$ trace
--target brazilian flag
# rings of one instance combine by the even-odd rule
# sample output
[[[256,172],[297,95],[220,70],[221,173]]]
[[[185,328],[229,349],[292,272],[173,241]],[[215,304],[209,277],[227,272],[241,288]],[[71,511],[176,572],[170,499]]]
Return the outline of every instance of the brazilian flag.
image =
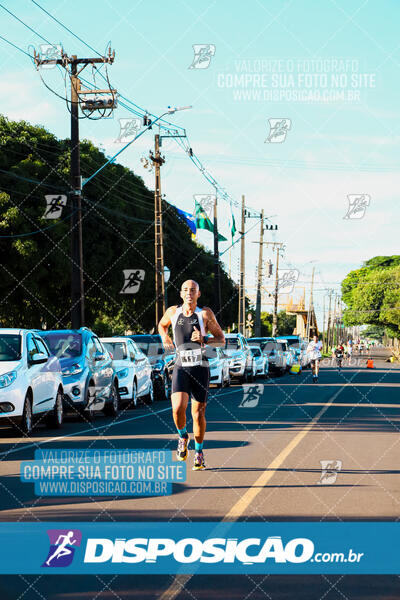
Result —
[[[209,231],[213,233],[214,232],[214,228],[213,224],[207,215],[200,203],[196,199],[195,204],[196,225],[197,229],[204,229]],[[218,233],[218,241],[228,241],[225,237]]]

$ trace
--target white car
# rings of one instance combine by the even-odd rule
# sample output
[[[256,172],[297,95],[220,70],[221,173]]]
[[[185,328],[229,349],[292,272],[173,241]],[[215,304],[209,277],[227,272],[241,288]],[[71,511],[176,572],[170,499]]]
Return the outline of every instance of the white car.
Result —
[[[122,402],[127,401],[136,407],[140,398],[150,404],[154,401],[152,370],[149,360],[132,339],[120,336],[122,337],[108,337],[100,338],[101,342],[112,356],[114,369],[118,378],[119,386],[119,395]]]
[[[206,358],[207,356],[210,372],[210,383],[215,384],[219,387],[229,387],[231,382],[230,375],[229,357],[224,352],[221,347],[206,346]]]
[[[62,426],[63,420],[63,392],[61,366],[58,359],[51,355],[42,338],[35,331],[23,329],[0,329],[0,418],[3,422],[15,426],[17,430],[27,435],[31,433],[34,421],[46,422],[48,426],[58,428]]]
[[[238,378],[243,384],[253,380],[255,368],[252,354],[249,348],[247,341],[241,333],[225,333],[225,346],[224,353],[230,358],[230,374],[232,378]]]
[[[255,367],[255,371],[254,375],[255,377],[260,376],[266,376],[268,373],[268,359],[266,355],[262,352],[260,347],[256,346],[250,345],[250,349],[252,353]]]

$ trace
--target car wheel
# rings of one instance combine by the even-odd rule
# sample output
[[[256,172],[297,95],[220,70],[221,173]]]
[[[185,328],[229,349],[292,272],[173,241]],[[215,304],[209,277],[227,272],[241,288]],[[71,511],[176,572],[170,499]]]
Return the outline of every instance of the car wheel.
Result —
[[[63,404],[63,394],[61,390],[62,389],[58,389],[56,397],[55,404],[53,409],[48,416],[47,423],[50,428],[54,428],[58,429],[62,427],[64,415]]]
[[[163,376],[162,376],[161,380],[158,380],[158,384],[156,385],[155,398],[160,401],[168,400],[170,395],[170,381],[169,377],[168,372],[164,372]],[[154,387],[154,379],[153,381],[153,389]]]
[[[145,404],[152,404],[154,401],[154,393],[153,380],[150,380],[150,385],[149,390],[144,399]]]
[[[24,404],[23,412],[21,421],[19,425],[15,425],[16,430],[17,429],[25,435],[28,436],[31,434],[33,426],[32,403],[31,397],[28,392],[25,397]]]
[[[255,378],[254,375],[254,368],[253,365],[250,372],[248,372],[248,381],[252,383],[252,381],[253,383]]]
[[[91,381],[86,389],[85,396],[85,404],[81,405],[77,409],[82,420],[87,421],[91,421],[94,416],[94,405],[96,397],[96,391],[95,387]]]
[[[240,379],[241,383],[248,383],[249,381],[249,376],[248,372],[245,367],[243,375]]]
[[[230,372],[228,371],[227,379],[226,380],[225,385],[226,387],[230,387],[231,383],[231,381]]]
[[[117,386],[114,380],[111,386],[111,390],[108,402],[104,405],[103,411],[106,416],[117,417],[119,410],[119,395]]]
[[[224,383],[223,374],[223,370],[221,370],[221,377],[220,382],[219,380],[216,384],[216,387],[221,389],[222,387],[223,389]]]
[[[135,378],[132,385],[132,397],[129,403],[129,404],[132,408],[136,408],[138,404],[137,389],[137,384]]]

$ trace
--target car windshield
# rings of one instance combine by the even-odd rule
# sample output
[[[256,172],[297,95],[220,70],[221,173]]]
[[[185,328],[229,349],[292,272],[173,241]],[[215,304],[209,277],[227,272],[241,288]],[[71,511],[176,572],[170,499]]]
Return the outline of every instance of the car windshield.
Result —
[[[252,351],[253,356],[260,356],[261,354],[261,350],[257,348],[251,348],[251,353]]]
[[[164,354],[164,350],[161,339],[157,336],[136,335],[138,336],[132,336],[133,340],[142,352],[148,356],[153,356],[160,355]]]
[[[289,346],[293,346],[299,348],[300,346],[299,340],[295,338],[288,338],[286,339],[285,340],[285,344],[286,342]]]
[[[264,352],[270,353],[276,350],[277,348],[277,343],[273,341],[267,341],[263,349]]]
[[[0,334],[0,361],[17,361],[21,359],[21,336],[18,334]]]
[[[41,332],[41,336],[47,344],[51,353],[59,358],[74,358],[79,357],[82,353],[82,338],[80,334],[66,333],[49,333]]]
[[[216,347],[208,346],[206,346],[205,353],[206,357],[209,359],[217,359],[218,357],[218,352]]]
[[[240,340],[237,338],[230,338],[226,337],[225,340],[225,349],[229,351],[230,350],[236,350],[240,349]]]
[[[107,350],[108,351],[112,354],[113,358],[113,360],[125,360],[127,357],[127,352],[126,343],[124,342],[103,342],[103,344]]]

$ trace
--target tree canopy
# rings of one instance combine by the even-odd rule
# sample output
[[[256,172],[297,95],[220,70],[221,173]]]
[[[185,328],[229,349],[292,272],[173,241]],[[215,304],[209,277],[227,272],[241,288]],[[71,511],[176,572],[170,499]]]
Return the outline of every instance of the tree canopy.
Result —
[[[349,326],[354,325],[370,324],[384,328],[389,337],[400,337],[400,256],[377,256],[365,262],[361,268],[350,272],[342,283],[342,297],[347,307],[344,313],[344,323]]]
[[[71,208],[69,190],[70,141],[58,139],[42,127],[34,126],[24,121],[14,122],[0,115],[0,249],[1,253],[0,304],[0,326],[61,328],[70,326],[70,287],[71,269],[70,246],[70,225]],[[102,333],[122,333],[126,328],[138,332],[149,331],[154,325],[155,306],[154,259],[154,196],[139,176],[120,164],[111,164],[84,187],[83,212],[84,280],[86,300],[86,324]],[[194,278],[200,283],[203,305],[213,305],[213,255],[191,239],[190,231],[171,204],[163,201],[164,259],[171,272],[168,288],[168,304],[178,303],[180,285],[185,279]],[[217,317],[223,325],[233,323],[237,314],[237,288],[221,265],[222,314]],[[82,177],[88,177],[108,159],[90,141],[84,140],[80,144]],[[137,294],[120,294],[124,284],[123,269],[144,269],[145,277]],[[67,199],[60,218],[54,220],[44,219],[46,195],[66,195]]]

